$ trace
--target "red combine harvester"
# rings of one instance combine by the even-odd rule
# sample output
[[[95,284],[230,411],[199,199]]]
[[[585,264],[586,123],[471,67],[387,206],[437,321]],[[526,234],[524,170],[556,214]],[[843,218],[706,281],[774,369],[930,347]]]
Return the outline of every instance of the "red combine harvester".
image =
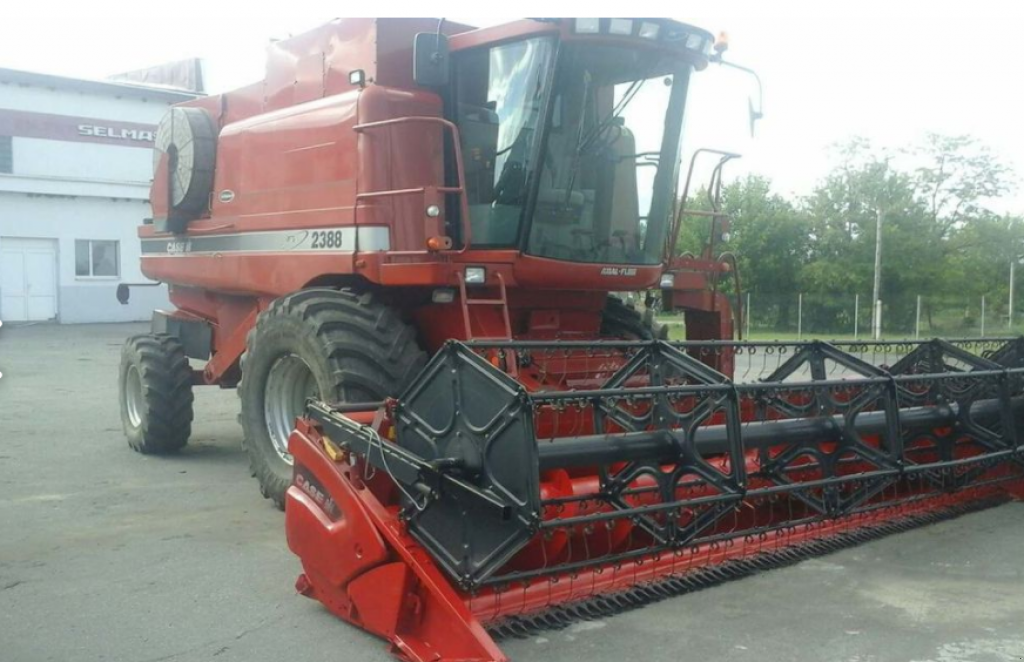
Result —
[[[188,443],[194,385],[238,386],[246,451],[263,493],[284,508],[289,546],[303,561],[297,588],[342,618],[388,640],[395,655],[407,660],[505,660],[494,639],[594,618],[1024,495],[1024,449],[1018,440],[1024,397],[1024,339],[906,342],[744,342],[732,340],[741,309],[730,306],[720,284],[738,277],[731,254],[716,254],[715,241],[728,225],[717,202],[722,166],[735,155],[714,151],[710,212],[676,205],[681,129],[690,78],[725,50],[704,30],[663,19],[534,19],[483,29],[424,19],[343,20],[272,45],[263,82],[175,107],[158,129],[152,222],[140,228],[145,274],[168,285],[176,310],[155,314],[152,334],[128,339],[121,368],[122,416],[131,447],[146,453],[174,451]],[[663,308],[683,312],[687,341],[669,342],[652,322],[609,293],[660,291]],[[675,241],[684,217],[704,216],[711,239],[700,256],[677,256]]]

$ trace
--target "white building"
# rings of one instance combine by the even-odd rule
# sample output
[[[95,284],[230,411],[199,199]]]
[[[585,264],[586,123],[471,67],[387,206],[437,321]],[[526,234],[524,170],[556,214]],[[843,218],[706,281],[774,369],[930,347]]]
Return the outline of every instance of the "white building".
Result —
[[[168,306],[165,286],[132,288],[130,305],[122,306],[114,296],[119,283],[145,283],[139,267],[140,244],[135,231],[150,214],[148,195],[153,166],[153,132],[169,106],[194,97],[190,93],[123,83],[86,80],[0,69],[0,320],[7,322],[56,320],[66,323],[148,320],[153,309]]]

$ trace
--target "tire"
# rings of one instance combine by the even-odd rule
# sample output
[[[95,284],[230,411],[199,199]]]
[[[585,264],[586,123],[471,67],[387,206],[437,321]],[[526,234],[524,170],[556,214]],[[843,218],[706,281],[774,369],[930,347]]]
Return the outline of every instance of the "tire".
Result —
[[[295,418],[304,412],[306,397],[316,396],[327,402],[372,402],[396,395],[422,370],[427,357],[419,347],[414,329],[402,321],[394,310],[374,300],[373,294],[345,290],[308,289],[277,299],[259,317],[255,326],[249,333],[239,389],[244,446],[250,460],[251,473],[258,480],[263,496],[272,500],[278,508],[283,508],[285,491],[292,481],[292,463],[287,451],[287,437]]]
[[[130,448],[145,454],[164,454],[178,451],[186,445],[190,436],[193,412],[192,371],[181,345],[176,338],[162,334],[147,334],[130,337],[123,346],[119,375],[119,399],[122,425]]]
[[[219,132],[217,122],[209,112],[202,108],[190,107],[172,107],[165,115],[158,126],[154,140],[154,172],[161,158],[165,155],[168,160],[168,206],[174,213],[168,219],[169,229],[176,234],[185,232],[189,221],[199,217],[208,209],[214,182],[217,143]]]
[[[603,337],[618,338],[630,340],[653,340],[655,336],[651,327],[644,324],[642,317],[638,311],[632,306],[627,304],[617,297],[608,296],[602,318],[601,333]]]

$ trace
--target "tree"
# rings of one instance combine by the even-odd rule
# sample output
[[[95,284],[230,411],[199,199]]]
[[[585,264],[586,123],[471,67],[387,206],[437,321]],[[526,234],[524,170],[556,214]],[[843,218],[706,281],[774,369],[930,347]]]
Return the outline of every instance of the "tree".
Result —
[[[885,304],[886,332],[913,332],[917,296],[923,296],[925,322],[946,329],[968,330],[982,294],[988,297],[990,311],[1006,307],[1010,262],[1024,256],[1024,219],[998,215],[989,210],[990,202],[1013,189],[1013,172],[998,157],[971,137],[930,134],[922,143],[896,153],[879,149],[860,137],[836,146],[836,164],[805,199],[790,199],[772,192],[770,180],[755,174],[723,187],[723,210],[732,217],[731,238],[715,252],[732,251],[737,255],[745,292],[754,292],[762,303],[757,319],[761,322],[788,328],[798,292],[814,297],[815,305],[805,311],[804,327],[819,330],[852,328],[849,317],[855,293],[870,306],[879,216],[884,216],[882,244],[881,298]],[[679,250],[699,254],[706,242],[709,224],[705,218],[690,216],[685,219],[679,234]],[[710,209],[706,191],[698,191],[688,202],[689,209]],[[935,313],[942,297],[955,297],[956,301]],[[765,305],[775,294],[778,306]]]
[[[919,163],[914,172],[917,198],[925,208],[931,221],[929,231],[943,253],[935,260],[941,267],[926,293],[930,300],[952,292],[975,303],[985,294],[992,306],[1004,307],[1007,299],[1009,263],[1024,252],[1019,219],[998,216],[988,209],[988,202],[1014,190],[1013,171],[986,147],[970,136],[929,134],[922,144],[907,151]],[[929,325],[933,322],[930,302],[926,307]],[[970,316],[965,307],[964,317]]]
[[[797,281],[808,252],[808,217],[781,195],[771,192],[771,182],[764,177],[753,175],[724,186],[722,194],[722,210],[730,216],[731,224],[729,240],[718,247],[722,251],[730,251],[737,255],[744,291],[764,295],[785,294],[775,320],[778,324],[787,325],[792,314],[792,284]],[[680,228],[679,246],[682,251],[699,254],[706,242],[709,226],[707,219],[700,217],[687,217]],[[700,190],[688,202],[688,208],[706,210],[710,208],[706,190]]]
[[[938,239],[949,239],[952,232],[968,221],[987,213],[986,202],[1013,190],[1013,172],[1007,165],[992,154],[991,150],[972,137],[963,135],[951,136],[929,133],[923,144],[912,147],[908,152],[915,159],[922,162],[914,172],[917,197],[927,209]]]
[[[936,275],[941,252],[925,231],[929,221],[922,205],[915,195],[915,183],[911,175],[895,169],[891,155],[875,149],[865,139],[855,139],[837,148],[841,161],[824,179],[805,202],[812,221],[811,253],[799,283],[803,292],[847,300],[855,294],[867,294],[873,291],[875,245],[880,216],[884,216],[882,244],[883,250],[881,289],[883,300],[898,300],[926,287]],[[898,310],[912,310],[913,306],[899,305]]]

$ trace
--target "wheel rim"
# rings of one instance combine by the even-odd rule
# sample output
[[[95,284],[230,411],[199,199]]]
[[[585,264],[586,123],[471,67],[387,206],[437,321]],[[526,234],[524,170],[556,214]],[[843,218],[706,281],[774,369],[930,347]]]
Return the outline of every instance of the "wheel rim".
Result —
[[[144,403],[144,396],[141,375],[137,365],[131,365],[128,369],[125,382],[125,397],[127,413],[131,425],[135,428],[141,427],[142,423]]]
[[[292,457],[288,450],[288,438],[294,426],[295,419],[304,412],[307,399],[319,396],[319,391],[314,374],[307,364],[299,357],[293,354],[289,354],[276,359],[268,374],[264,399],[264,411],[268,432],[275,451],[287,464],[292,464]]]

